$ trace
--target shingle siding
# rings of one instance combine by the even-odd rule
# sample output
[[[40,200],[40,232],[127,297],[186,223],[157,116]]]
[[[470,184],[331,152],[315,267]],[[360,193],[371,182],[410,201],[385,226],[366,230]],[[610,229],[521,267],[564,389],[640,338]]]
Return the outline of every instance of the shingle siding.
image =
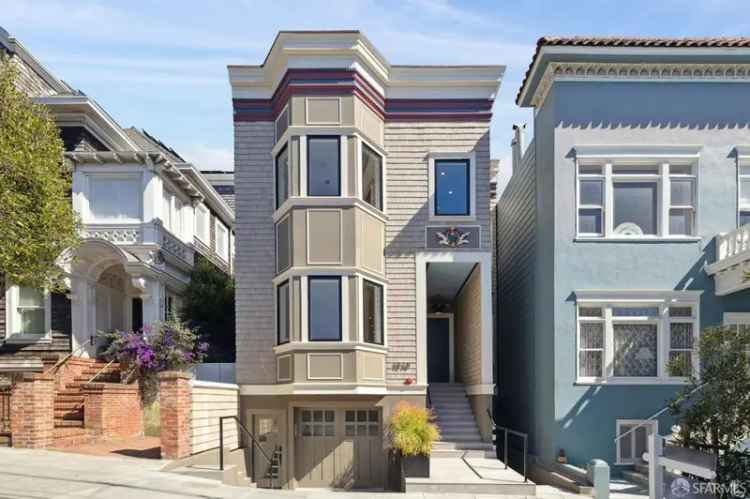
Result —
[[[467,385],[476,385],[482,382],[481,373],[482,349],[481,270],[477,267],[466,282],[455,302],[455,352],[456,380]]]
[[[401,384],[406,377],[416,377],[416,275],[415,252],[425,251],[425,226],[429,224],[428,154],[442,152],[474,152],[476,159],[476,201],[477,221],[470,223],[481,225],[481,249],[490,249],[489,170],[489,124],[482,122],[448,123],[426,122],[386,122],[384,143],[387,154],[386,190],[388,223],[386,227],[386,275],[389,283],[387,296],[388,328],[387,382]]]
[[[26,64],[16,55],[12,55],[10,60],[14,64],[18,71],[16,82],[16,87],[25,94],[32,97],[39,97],[55,95],[56,91],[49,85],[30,67]]]
[[[235,168],[237,220],[236,229],[236,265],[239,270],[236,275],[237,354],[236,377],[238,384],[263,384],[275,382],[275,356],[272,349],[275,343],[274,327],[274,305],[272,280],[274,276],[274,226],[272,221],[273,203],[273,167],[270,154],[274,137],[274,128],[271,122],[255,123],[235,123]]]

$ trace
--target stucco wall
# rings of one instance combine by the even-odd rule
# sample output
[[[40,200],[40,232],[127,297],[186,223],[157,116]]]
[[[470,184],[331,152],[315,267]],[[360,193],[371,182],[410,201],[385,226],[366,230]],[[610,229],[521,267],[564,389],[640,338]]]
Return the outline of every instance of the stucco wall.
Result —
[[[452,123],[426,122],[387,122],[385,129],[385,148],[387,152],[386,195],[389,221],[386,227],[386,275],[389,281],[387,297],[389,350],[387,360],[387,382],[402,383],[405,377],[416,377],[416,275],[415,252],[425,250],[425,226],[428,222],[428,152],[476,152],[476,200],[477,222],[482,228],[481,248],[490,249],[489,170],[489,140],[488,123],[478,122]]]
[[[554,190],[547,186],[540,192],[542,199],[554,199],[554,308],[555,390],[544,394],[555,402],[556,446],[565,448],[571,461],[580,463],[594,456],[614,461],[615,419],[642,419],[659,410],[677,389],[672,386],[575,386],[575,301],[573,292],[578,289],[678,289],[703,290],[700,309],[701,327],[719,324],[725,311],[750,311],[749,291],[721,298],[715,296],[713,281],[703,270],[703,265],[714,261],[714,235],[735,229],[737,208],[736,162],[732,155],[733,146],[750,143],[750,85],[746,83],[584,82],[557,82],[553,94],[554,118],[544,126],[554,128],[554,149],[546,145],[545,154],[554,153],[554,161],[539,161],[542,177],[554,176]],[[570,152],[574,146],[584,144],[701,145],[698,173],[698,196],[697,233],[703,239],[698,242],[670,243],[607,243],[575,242],[574,162]],[[661,419],[661,432],[668,431],[669,419]],[[547,337],[538,328],[537,340]]]
[[[192,454],[219,447],[220,443],[219,436],[219,418],[223,416],[239,416],[239,389],[237,385],[192,380],[191,385],[192,392],[191,405],[191,450]],[[224,426],[224,447],[234,449],[238,447],[238,429],[236,423],[231,420],[226,420]]]

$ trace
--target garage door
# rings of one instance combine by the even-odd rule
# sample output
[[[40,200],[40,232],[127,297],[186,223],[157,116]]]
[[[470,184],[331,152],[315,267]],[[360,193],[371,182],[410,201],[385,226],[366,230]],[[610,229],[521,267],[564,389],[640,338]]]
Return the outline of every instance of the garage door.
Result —
[[[299,487],[380,488],[384,487],[386,457],[383,447],[381,417],[380,410],[376,408],[354,408],[350,409],[318,408],[296,409],[295,468],[296,479]]]

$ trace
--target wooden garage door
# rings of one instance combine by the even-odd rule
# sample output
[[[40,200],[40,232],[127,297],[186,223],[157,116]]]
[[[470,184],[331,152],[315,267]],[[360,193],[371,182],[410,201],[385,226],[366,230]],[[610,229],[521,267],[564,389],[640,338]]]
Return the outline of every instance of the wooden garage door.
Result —
[[[296,410],[295,467],[296,479],[299,487],[376,488],[384,487],[386,457],[383,447],[381,419],[380,410],[376,408],[362,409],[305,408]]]

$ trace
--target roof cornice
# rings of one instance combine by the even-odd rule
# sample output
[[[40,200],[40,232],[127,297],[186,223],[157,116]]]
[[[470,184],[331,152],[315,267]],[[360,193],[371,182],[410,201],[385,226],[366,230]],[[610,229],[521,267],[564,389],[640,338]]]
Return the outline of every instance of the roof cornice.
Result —
[[[37,97],[32,100],[37,103],[46,106],[53,115],[62,116],[77,113],[83,114],[93,120],[97,125],[102,134],[107,135],[100,138],[115,150],[124,151],[135,151],[140,149],[109,114],[90,97],[83,95],[52,95],[54,96]]]
[[[198,171],[192,163],[184,163],[178,164],[178,168],[195,184],[204,196],[204,202],[206,202],[219,214],[223,221],[231,227],[234,227],[235,217],[234,211],[225,200],[206,179],[199,170]]]
[[[289,69],[327,69],[354,70],[384,97],[407,98],[399,89],[420,87],[432,92],[431,98],[480,98],[493,99],[498,89],[506,67],[502,65],[470,66],[392,66],[361,32],[280,32],[262,66],[227,66],[234,98],[270,98],[282,82]]]
[[[536,84],[524,86],[517,100],[518,105],[525,106],[538,107],[544,102],[552,86],[555,81],[676,81],[735,82],[750,82],[750,64],[694,63],[620,63],[598,62],[547,62],[543,73]]]

